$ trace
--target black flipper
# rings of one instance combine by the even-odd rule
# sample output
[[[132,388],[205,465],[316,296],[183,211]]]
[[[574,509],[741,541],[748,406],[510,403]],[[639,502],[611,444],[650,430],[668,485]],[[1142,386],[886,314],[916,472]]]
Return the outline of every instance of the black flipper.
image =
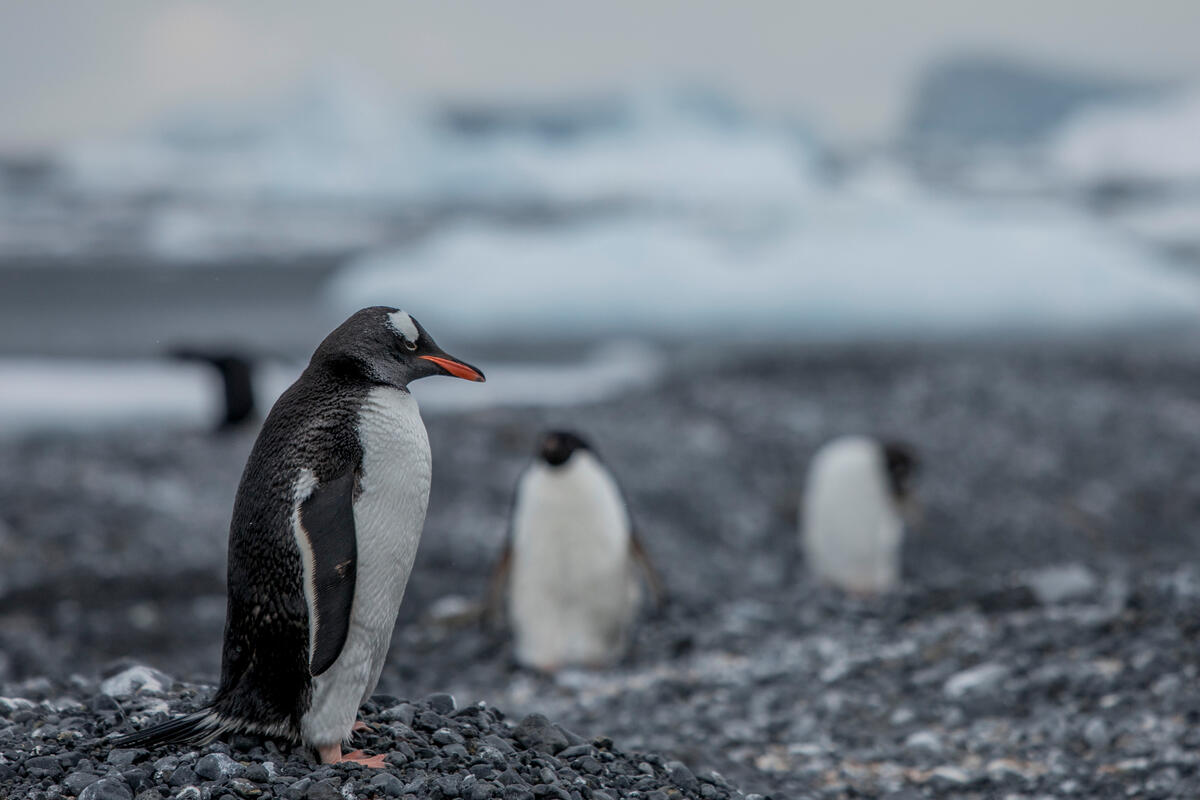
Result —
[[[342,650],[348,633],[356,583],[356,536],[353,509],[353,501],[356,479],[355,472],[351,470],[319,486],[300,506],[301,533],[307,537],[312,555],[315,623],[310,672],[314,677],[322,674],[334,663]]]
[[[480,620],[485,628],[496,629],[501,627],[504,617],[505,598],[511,573],[512,549],[511,536],[505,543],[499,558],[494,566],[488,584]]]
[[[662,611],[668,598],[662,578],[650,559],[648,554],[638,535],[636,530],[630,530],[630,546],[631,556],[641,567],[645,577],[645,581],[652,595],[655,611]]]

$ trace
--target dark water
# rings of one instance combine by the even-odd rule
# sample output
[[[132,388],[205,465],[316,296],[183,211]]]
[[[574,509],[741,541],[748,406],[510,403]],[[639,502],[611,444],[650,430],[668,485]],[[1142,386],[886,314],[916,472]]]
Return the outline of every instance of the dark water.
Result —
[[[0,265],[0,356],[144,357],[157,355],[178,344],[247,344],[253,351],[291,357],[305,356],[337,322],[320,304],[322,285],[337,267],[335,257],[282,263],[235,262],[174,268],[152,263],[55,263],[31,261]]]

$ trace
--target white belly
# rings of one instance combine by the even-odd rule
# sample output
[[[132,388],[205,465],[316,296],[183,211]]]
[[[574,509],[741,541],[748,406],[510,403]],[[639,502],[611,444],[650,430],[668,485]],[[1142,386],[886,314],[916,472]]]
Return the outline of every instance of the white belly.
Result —
[[[577,451],[563,467],[554,469],[535,463],[521,480],[514,512],[509,611],[516,639],[516,656],[520,662],[546,671],[570,664],[597,665],[609,663],[621,655],[639,599],[639,589],[630,560],[630,528],[628,515],[617,487],[605,469],[586,451]]]
[[[423,528],[431,480],[431,457],[426,431],[415,400],[408,392],[383,387],[374,389],[366,399],[360,419],[359,437],[363,450],[361,492],[354,504],[357,554],[356,587],[348,635],[337,661],[313,681],[312,705],[302,720],[303,740],[312,745],[332,744],[347,739],[360,705],[371,695],[378,681]]]
[[[849,591],[868,593],[886,592],[898,586],[900,549],[903,537],[903,525],[886,482],[882,453],[877,443],[865,438],[848,437],[831,442],[816,455],[810,469],[801,517],[803,550],[808,567],[817,578]]]

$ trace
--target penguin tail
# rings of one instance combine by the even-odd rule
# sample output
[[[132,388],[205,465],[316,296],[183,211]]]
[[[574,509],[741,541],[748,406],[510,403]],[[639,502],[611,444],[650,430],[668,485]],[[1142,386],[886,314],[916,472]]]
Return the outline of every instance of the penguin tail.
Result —
[[[241,725],[234,721],[223,718],[214,708],[209,708],[163,722],[121,737],[113,741],[112,746],[118,748],[151,748],[163,745],[202,745],[210,742],[225,733],[241,729]]]

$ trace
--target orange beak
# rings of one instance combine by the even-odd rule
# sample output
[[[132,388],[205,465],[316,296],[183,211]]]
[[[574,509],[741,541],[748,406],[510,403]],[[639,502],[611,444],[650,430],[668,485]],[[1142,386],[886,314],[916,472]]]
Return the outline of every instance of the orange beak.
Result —
[[[424,355],[419,358],[433,362],[452,376],[463,379],[478,382],[485,382],[483,373],[467,364],[448,357]]]

